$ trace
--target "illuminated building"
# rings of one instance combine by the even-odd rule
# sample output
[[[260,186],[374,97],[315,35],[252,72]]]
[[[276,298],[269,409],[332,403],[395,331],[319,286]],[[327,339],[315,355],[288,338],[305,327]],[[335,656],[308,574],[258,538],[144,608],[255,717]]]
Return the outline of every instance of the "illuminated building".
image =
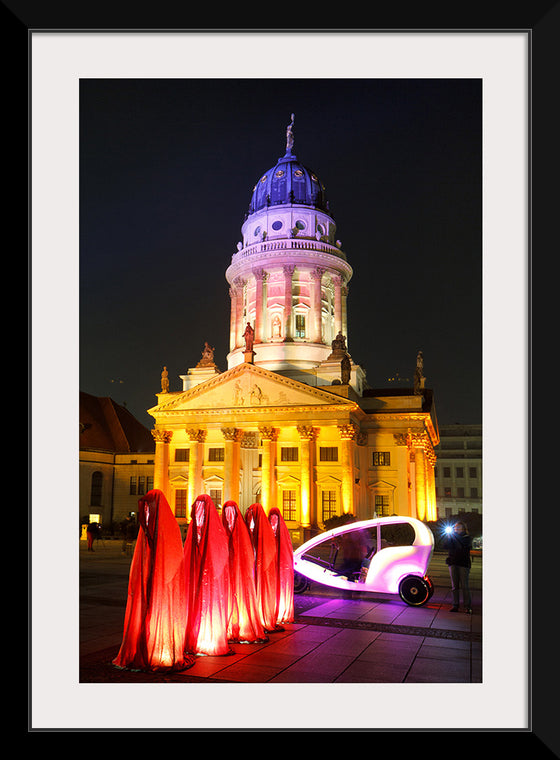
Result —
[[[431,390],[426,389],[420,363],[415,389],[375,391],[367,387],[365,370],[351,360],[347,328],[347,293],[353,271],[336,236],[336,224],[331,216],[324,188],[316,174],[300,162],[293,151],[293,118],[288,128],[285,154],[257,180],[241,230],[242,238],[225,274],[230,287],[231,311],[229,328],[230,344],[226,371],[221,373],[214,362],[213,350],[206,344],[201,361],[181,376],[183,390],[170,392],[165,380],[155,406],[148,410],[155,420],[153,433],[156,444],[154,485],[165,493],[179,521],[187,520],[191,503],[199,493],[209,493],[219,506],[230,498],[238,502],[242,510],[259,500],[267,511],[277,505],[296,540],[328,518],[347,513],[364,520],[375,515],[403,514],[425,520],[435,517],[434,447],[439,440]]]
[[[438,506],[438,516],[442,518],[470,512],[482,515],[482,425],[464,425],[456,424],[440,427],[440,442],[436,449],[437,458],[436,477],[436,494]]]
[[[79,446],[79,497],[80,519],[84,526],[88,521],[101,523],[105,529],[124,521],[129,514],[138,512],[138,498],[153,487],[154,459],[154,442],[151,434],[127,409],[107,397],[101,398],[80,391],[79,420],[80,425]]]

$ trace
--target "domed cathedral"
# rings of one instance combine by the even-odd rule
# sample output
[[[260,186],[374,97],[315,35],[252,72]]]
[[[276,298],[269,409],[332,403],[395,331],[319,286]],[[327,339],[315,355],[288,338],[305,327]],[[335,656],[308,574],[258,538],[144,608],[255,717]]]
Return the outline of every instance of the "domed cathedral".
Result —
[[[337,238],[324,187],[316,173],[301,162],[294,152],[294,115],[286,130],[285,154],[255,182],[240,238],[225,275],[231,291],[230,342],[226,371],[221,372],[214,360],[213,348],[206,342],[200,360],[181,377],[182,391],[170,391],[165,367],[157,405],[148,411],[155,419],[153,434],[156,443],[154,487],[164,490],[179,522],[187,522],[191,505],[199,493],[209,493],[218,507],[228,499],[237,500],[242,510],[259,500],[266,510],[279,506],[297,544],[332,517],[348,514],[360,519],[402,513],[428,521],[437,518],[435,499],[434,448],[439,439],[432,392],[425,387],[422,353],[417,354],[414,388],[371,389],[367,386],[365,370],[351,360],[347,326],[347,294],[353,271]]]

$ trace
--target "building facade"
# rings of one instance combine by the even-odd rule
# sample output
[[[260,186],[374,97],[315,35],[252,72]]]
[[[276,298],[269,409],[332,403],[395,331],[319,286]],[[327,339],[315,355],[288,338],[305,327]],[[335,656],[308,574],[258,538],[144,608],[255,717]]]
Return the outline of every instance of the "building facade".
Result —
[[[91,522],[100,523],[105,531],[109,531],[137,511],[139,496],[154,487],[155,442],[149,430],[140,424],[126,408],[117,404],[111,398],[101,398],[80,392],[79,482],[79,505],[81,526]]]
[[[351,360],[347,325],[348,287],[353,271],[339,241],[322,182],[294,155],[293,116],[287,129],[285,155],[260,176],[252,192],[249,209],[241,228],[241,239],[225,273],[230,289],[230,347],[226,371],[221,373],[214,362],[213,349],[206,343],[201,360],[181,377],[183,390],[170,392],[165,367],[156,405],[147,411],[154,417],[155,462],[154,486],[165,492],[179,522],[188,521],[191,504],[199,493],[208,493],[219,507],[228,498],[238,502],[242,510],[259,500],[266,510],[278,505],[296,541],[324,524],[327,518],[348,514],[364,520],[374,515],[403,514],[426,520],[435,519],[435,450],[439,437],[432,392],[425,387],[422,354],[418,353],[414,387],[400,391],[368,389],[365,370]]]
[[[464,425],[456,424],[440,427],[440,442],[436,448],[437,458],[437,465],[435,473],[437,507],[439,518],[451,517],[463,513],[474,513],[482,515],[483,482],[482,463],[482,425]]]

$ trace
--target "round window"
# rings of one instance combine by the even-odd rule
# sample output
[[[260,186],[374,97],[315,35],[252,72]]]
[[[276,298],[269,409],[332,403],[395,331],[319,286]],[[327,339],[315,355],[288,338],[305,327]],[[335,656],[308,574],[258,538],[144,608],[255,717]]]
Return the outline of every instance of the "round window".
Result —
[[[296,228],[301,230],[305,229],[306,226],[304,221],[300,220],[297,220],[295,224]]]
[[[257,226],[254,231],[254,236],[258,236],[259,235],[261,231],[261,227],[259,226]]]
[[[276,231],[280,230],[282,228],[283,224],[281,221],[277,220],[272,223],[272,229]]]

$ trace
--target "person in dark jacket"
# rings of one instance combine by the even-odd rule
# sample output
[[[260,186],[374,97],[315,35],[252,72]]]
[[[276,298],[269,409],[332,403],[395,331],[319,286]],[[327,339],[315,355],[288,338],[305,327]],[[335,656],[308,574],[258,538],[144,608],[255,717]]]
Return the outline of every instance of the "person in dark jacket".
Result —
[[[459,610],[459,602],[460,590],[462,587],[463,603],[466,613],[472,613],[471,596],[469,585],[469,576],[471,564],[471,553],[472,539],[464,522],[456,522],[448,535],[448,556],[445,561],[449,567],[453,598],[453,605],[450,611],[455,612]]]

